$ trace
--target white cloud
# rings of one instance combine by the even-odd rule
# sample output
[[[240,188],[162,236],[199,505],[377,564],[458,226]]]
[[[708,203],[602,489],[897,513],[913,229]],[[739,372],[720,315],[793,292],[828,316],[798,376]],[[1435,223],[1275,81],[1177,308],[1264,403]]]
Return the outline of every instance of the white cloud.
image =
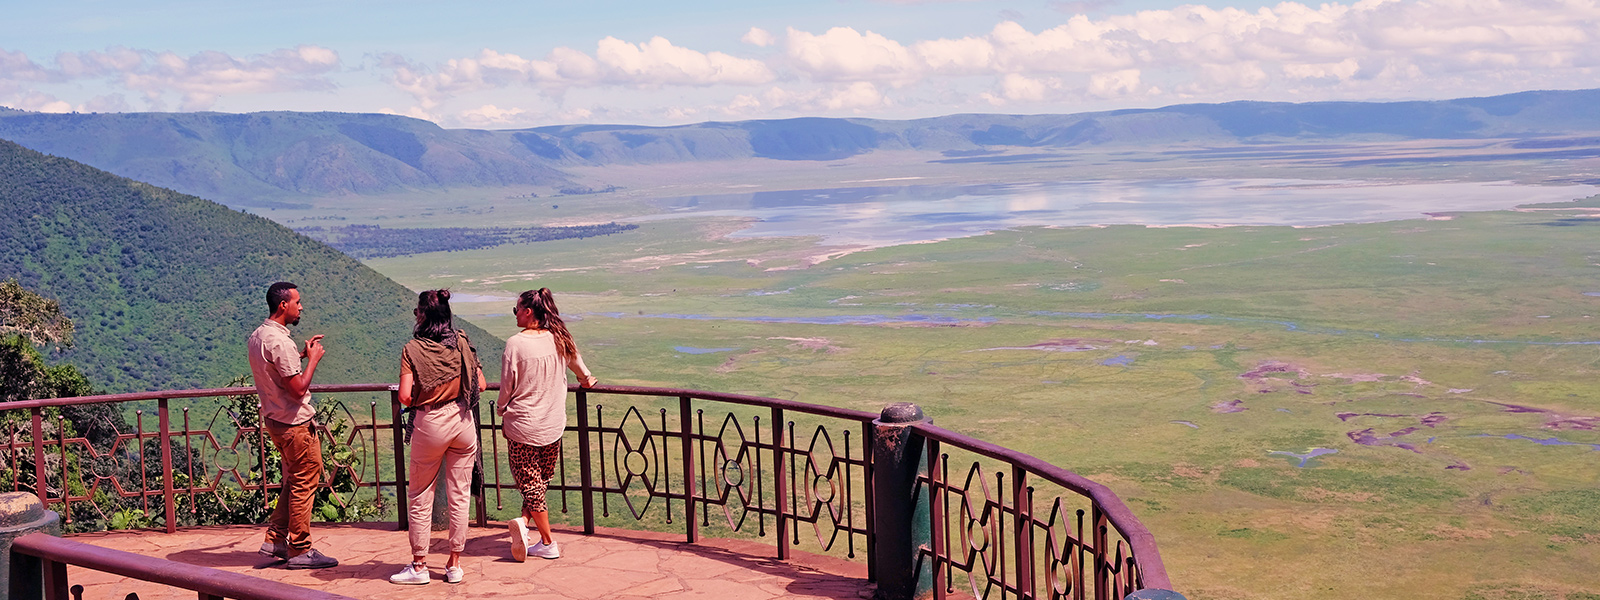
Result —
[[[1353,4],[1326,3],[1315,6],[1286,2],[1252,11],[1194,5],[1093,18],[1078,14],[1053,27],[1033,31],[1012,20],[998,23],[985,35],[903,42],[848,28],[834,28],[821,35],[790,29],[788,58],[812,80],[833,82],[868,81],[908,85],[988,73],[999,78],[999,90],[977,96],[993,103],[1049,98],[1042,83],[1052,76],[1065,77],[1084,97],[1109,98],[1156,93],[1155,80],[1188,97],[1236,98],[1237,94],[1322,88],[1324,94],[1403,93],[1431,95],[1435,90],[1414,87],[1424,81],[1466,82],[1471,72],[1517,89],[1511,81],[1526,79],[1525,88],[1559,78],[1548,75],[1551,69],[1573,69],[1567,87],[1600,85],[1593,68],[1600,67],[1600,3],[1595,0],[1362,0]],[[1057,3],[1055,7],[1075,12],[1103,9],[1108,2]]]
[[[63,79],[59,73],[48,70],[36,63],[23,52],[12,52],[0,49],[0,80],[15,82],[45,82]]]
[[[736,117],[776,110],[801,113],[833,113],[856,114],[891,106],[895,104],[871,82],[857,82],[815,89],[795,90],[774,86],[758,94],[740,94],[726,105],[713,108],[717,112]]]
[[[34,91],[25,93],[7,100],[4,104],[18,109],[49,113],[63,113],[72,112],[75,108],[69,103],[59,99],[52,95]]]
[[[635,45],[610,36],[599,42],[595,58],[609,70],[610,81],[636,85],[699,85],[722,84],[749,85],[764,83],[773,79],[773,74],[763,62],[752,59],[742,59],[720,52],[703,53],[672,45],[666,38],[656,37],[647,42]]]
[[[542,59],[528,59],[515,54],[485,49],[474,57],[452,59],[433,67],[415,64],[401,56],[391,54],[380,57],[378,66],[390,70],[389,83],[416,98],[422,111],[430,112],[451,97],[476,91],[522,86],[533,87],[559,98],[567,89],[618,86],[645,88],[667,86],[754,85],[771,81],[775,74],[760,60],[739,58],[722,52],[702,52],[674,45],[667,39],[659,36],[635,45],[611,36],[601,39],[593,56],[568,47],[556,47]]]
[[[459,113],[456,120],[471,127],[485,127],[502,126],[517,123],[521,121],[520,117],[526,114],[525,110],[518,108],[503,109],[491,104],[487,104],[478,108]]]
[[[1001,87],[1002,94],[1005,99],[1015,101],[1039,101],[1044,100],[1047,87],[1043,81],[1026,77],[1015,73],[1009,73],[1002,78]]]
[[[1346,59],[1335,63],[1284,63],[1281,68],[1285,76],[1294,79],[1325,79],[1348,80],[1354,77],[1360,71],[1360,65],[1355,59]]]
[[[825,95],[821,102],[822,106],[829,110],[862,110],[883,107],[889,104],[888,99],[870,82],[855,82]]]
[[[1136,69],[1126,69],[1112,72],[1098,73],[1090,76],[1087,91],[1092,96],[1103,98],[1110,98],[1135,95],[1140,93],[1140,71]]]
[[[776,37],[767,30],[756,27],[751,27],[750,30],[741,37],[741,42],[761,47],[767,47],[776,43]]]
[[[239,58],[223,52],[207,51],[184,57],[173,53],[115,47],[104,51],[66,52],[58,54],[53,68],[40,65],[20,53],[0,51],[0,83],[103,80],[124,90],[139,93],[151,107],[159,110],[165,107],[164,97],[171,94],[180,96],[182,110],[203,110],[211,107],[220,96],[231,95],[331,90],[335,85],[325,76],[339,68],[339,57],[334,51],[316,46],[303,45],[295,48],[277,50],[266,54]],[[115,102],[96,106],[116,106]]]
[[[962,110],[985,101],[999,105],[1025,103],[1062,111],[1109,107],[1127,99],[1209,101],[1245,98],[1269,100],[1480,95],[1538,88],[1600,87],[1600,0],[1350,0],[1321,3],[1285,2],[1250,10],[1194,4],[1156,10],[1118,10],[1118,0],[1046,0],[1059,21],[1040,27],[1042,14],[976,24],[939,39],[894,38],[879,31],[845,25],[817,31],[747,28],[736,51],[719,52],[678,45],[659,35],[634,41],[598,36],[593,48],[484,49],[474,54],[431,63],[393,54],[377,55],[367,66],[415,104],[392,112],[477,126],[542,119],[668,118],[678,120],[714,114],[756,117],[769,113],[855,114]],[[248,57],[212,51],[186,54],[116,47],[40,58],[0,48],[0,99],[58,108],[55,99],[91,110],[122,110],[130,103],[152,108],[208,108],[228,96],[327,91],[340,81],[371,75],[342,69],[338,52],[309,44]],[[34,93],[62,96],[42,103]]]
[[[922,61],[903,45],[880,34],[870,31],[862,33],[848,27],[835,27],[820,35],[790,28],[787,32],[787,57],[802,71],[815,81],[908,81],[920,75]]]
[[[913,48],[925,66],[931,70],[955,74],[984,72],[989,70],[995,58],[995,47],[988,39],[967,37],[955,40],[943,39],[917,42]]]

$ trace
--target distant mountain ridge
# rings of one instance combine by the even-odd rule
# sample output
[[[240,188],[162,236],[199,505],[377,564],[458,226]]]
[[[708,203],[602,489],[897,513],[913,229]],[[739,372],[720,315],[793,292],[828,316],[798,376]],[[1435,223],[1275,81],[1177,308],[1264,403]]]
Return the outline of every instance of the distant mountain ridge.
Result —
[[[258,216],[241,213],[209,201],[119,177],[63,158],[47,156],[0,140],[0,279],[16,277],[27,288],[57,300],[76,325],[75,345],[57,357],[80,367],[97,389],[115,392],[223,386],[236,376],[250,373],[243,342],[266,317],[265,290],[272,281],[289,280],[299,284],[307,310],[295,336],[326,334],[327,356],[316,374],[318,384],[396,381],[401,347],[411,336],[416,294],[332,248]],[[473,340],[487,369],[498,363],[503,342],[471,324],[457,320]]]
[[[239,206],[271,206],[305,196],[374,193],[407,188],[423,189],[462,186],[561,185],[570,183],[564,174],[534,156],[508,135],[470,130],[446,130],[424,120],[377,114],[267,112],[244,114],[208,113],[131,113],[55,114],[31,113],[0,114],[0,139],[9,139],[37,151],[68,158],[126,177]]]
[[[923,150],[964,157],[1002,149],[1330,141],[1344,139],[1441,139],[1550,136],[1600,130],[1600,90],[1526,92],[1492,97],[1403,102],[1237,102],[1057,115],[962,114],[904,121],[824,118],[714,122],[665,127],[618,125],[560,125],[517,130],[450,130],[420,119],[378,114],[272,112],[241,114],[209,113],[49,114],[0,110],[0,137],[125,176],[240,206],[271,206],[310,196],[375,193],[406,189],[520,185],[581,188],[563,169],[567,167],[761,158],[781,160],[836,160],[879,150]]]

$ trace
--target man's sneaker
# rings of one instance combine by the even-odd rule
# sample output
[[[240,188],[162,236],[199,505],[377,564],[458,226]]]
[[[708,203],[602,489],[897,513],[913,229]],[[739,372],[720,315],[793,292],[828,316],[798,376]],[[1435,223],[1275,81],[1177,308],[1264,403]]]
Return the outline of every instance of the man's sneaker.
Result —
[[[426,565],[413,562],[407,565],[403,570],[389,578],[391,583],[405,585],[418,585],[429,584],[431,577]],[[447,580],[450,572],[447,568]]]
[[[522,562],[526,560],[528,554],[529,546],[527,539],[528,535],[528,530],[525,517],[518,517],[508,522],[508,527],[510,531],[512,558],[518,562]]]
[[[556,559],[560,557],[560,552],[558,544],[553,541],[547,544],[540,541],[529,547],[527,551],[528,556],[546,559]]]
[[[273,557],[279,560],[287,560],[288,556],[288,546],[286,541],[279,541],[277,542],[266,542],[262,543],[258,551],[261,555]]]
[[[451,566],[446,568],[445,575],[445,581],[452,584],[459,583],[463,580],[464,572],[460,566]]]
[[[318,569],[334,567],[339,564],[337,560],[322,554],[321,552],[313,548],[301,554],[288,558],[286,566],[289,569]]]

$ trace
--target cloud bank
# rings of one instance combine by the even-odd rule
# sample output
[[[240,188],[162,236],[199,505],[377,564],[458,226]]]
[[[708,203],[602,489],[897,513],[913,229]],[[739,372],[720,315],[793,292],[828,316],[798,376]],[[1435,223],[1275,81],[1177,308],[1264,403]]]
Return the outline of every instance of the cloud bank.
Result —
[[[1116,7],[1113,2],[1054,2],[1057,25],[1031,28],[1008,18],[957,37],[900,39],[845,24],[820,30],[749,27],[741,37],[718,42],[727,52],[676,43],[660,35],[639,42],[604,36],[591,48],[558,47],[524,57],[525,49],[485,48],[469,56],[426,62],[393,53],[372,53],[361,76],[378,79],[409,106],[394,111],[457,125],[490,126],[543,123],[565,118],[671,122],[689,119],[837,115],[909,116],[979,110],[1068,112],[1119,106],[1244,99],[1296,100],[1409,98],[1496,94],[1526,89],[1600,87],[1600,0],[1377,0],[1311,5],[1289,1],[1252,11],[1196,5],[1093,17],[1075,13]],[[175,98],[181,110],[205,109],[227,96],[329,91],[342,63],[334,50],[308,45],[242,58],[215,51],[186,56],[123,48],[60,54],[47,64],[0,48],[0,102],[37,110],[100,107],[127,109],[123,92],[158,110]],[[120,90],[72,105],[39,91],[51,85],[94,79]]]
[[[335,87],[327,76],[341,67],[337,52],[315,45],[300,46],[242,58],[216,51],[201,52],[185,57],[173,53],[115,47],[100,51],[65,52],[55,55],[53,65],[41,64],[20,53],[0,52],[0,98],[31,83],[58,83],[101,81],[143,98],[149,110],[167,110],[169,98],[177,97],[179,111],[209,110],[221,96],[229,95],[332,91]],[[11,100],[17,108],[55,112],[74,110],[125,110],[127,105],[120,95],[99,96],[77,106],[32,89],[23,97]]]

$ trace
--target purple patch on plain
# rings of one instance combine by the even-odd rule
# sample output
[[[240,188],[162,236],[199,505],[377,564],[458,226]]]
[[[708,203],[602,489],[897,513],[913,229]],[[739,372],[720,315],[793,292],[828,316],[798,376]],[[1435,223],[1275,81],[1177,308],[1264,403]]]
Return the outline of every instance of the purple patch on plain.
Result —
[[[1212,405],[1211,408],[1215,413],[1238,413],[1249,409],[1243,406],[1243,401],[1238,399],[1226,401],[1220,401]]]
[[[1387,417],[1397,418],[1398,417],[1407,417],[1412,415],[1401,414],[1367,413],[1342,412],[1334,415],[1343,422],[1355,417],[1362,416]]]

